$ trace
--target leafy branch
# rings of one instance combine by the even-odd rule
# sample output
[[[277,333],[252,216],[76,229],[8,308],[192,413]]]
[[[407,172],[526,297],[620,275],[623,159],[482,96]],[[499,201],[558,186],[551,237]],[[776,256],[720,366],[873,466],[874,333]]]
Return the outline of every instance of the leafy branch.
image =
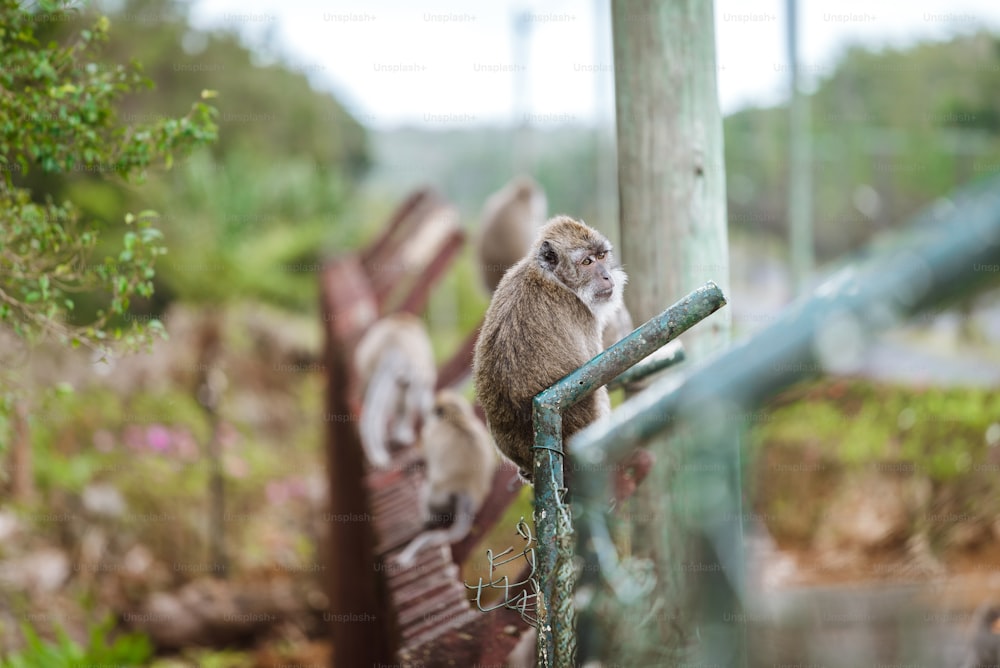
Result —
[[[104,350],[115,341],[132,348],[163,332],[159,321],[132,322],[127,331],[108,325],[114,316],[126,316],[132,297],[151,297],[156,259],[166,253],[153,210],[125,216],[126,227],[117,256],[94,257],[107,229],[99,221],[83,220],[72,202],[57,203],[46,197],[41,201],[22,185],[25,175],[34,168],[46,173],[73,173],[142,181],[149,167],[171,168],[175,157],[216,140],[215,108],[197,100],[185,116],[136,125],[121,124],[117,111],[124,96],[152,86],[137,64],[106,64],[97,58],[112,26],[108,18],[100,15],[89,28],[80,30],[60,44],[38,38],[39,28],[63,20],[75,11],[68,2],[41,2],[28,9],[15,0],[0,0],[0,252],[0,323],[30,342],[52,337],[65,344]],[[102,295],[102,306],[89,323],[73,323],[74,293]],[[213,96],[212,91],[203,91],[202,101]]]

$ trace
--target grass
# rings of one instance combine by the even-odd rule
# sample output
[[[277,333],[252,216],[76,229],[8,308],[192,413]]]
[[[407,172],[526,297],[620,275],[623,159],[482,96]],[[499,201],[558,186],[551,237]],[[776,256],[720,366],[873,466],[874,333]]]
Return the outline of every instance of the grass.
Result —
[[[803,450],[816,449],[833,464],[850,467],[882,462],[906,461],[935,480],[943,482],[975,473],[973,464],[988,464],[1000,454],[1000,393],[981,388],[915,388],[877,384],[869,381],[854,379],[827,381],[794,390],[776,399],[751,435],[756,446],[782,444]]]
[[[864,472],[929,481],[931,493],[924,508],[915,509],[914,530],[925,529],[933,536],[947,535],[956,530],[955,517],[989,525],[1000,510],[1000,483],[996,474],[1000,469],[1000,393],[980,388],[919,388],[882,384],[860,379],[829,379],[788,391],[768,405],[749,433],[752,474],[747,478],[755,501],[754,505],[777,538],[796,543],[809,543],[834,493]]]

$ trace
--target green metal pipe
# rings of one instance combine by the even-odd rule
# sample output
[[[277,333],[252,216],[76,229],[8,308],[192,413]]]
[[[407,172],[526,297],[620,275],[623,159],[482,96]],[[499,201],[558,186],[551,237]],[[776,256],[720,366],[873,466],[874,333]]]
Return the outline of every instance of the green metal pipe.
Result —
[[[844,267],[816,289],[810,298],[790,305],[772,325],[681,377],[662,379],[622,405],[608,419],[597,422],[575,435],[568,449],[578,475],[574,479],[574,497],[583,506],[576,516],[576,529],[585,535],[597,538],[598,558],[605,577],[617,588],[625,587],[616,557],[600,539],[605,533],[602,504],[609,494],[606,477],[598,474],[650,439],[683,424],[705,430],[720,419],[753,409],[767,398],[797,382],[830,371],[850,372],[860,366],[862,353],[872,332],[898,324],[906,317],[987,285],[1000,283],[1000,179],[995,178],[975,185],[954,198],[952,211],[944,216],[932,210],[917,218],[903,240],[875,252],[863,263]],[[701,452],[702,456],[725,456],[721,453]],[[586,579],[590,585],[594,575],[588,572]]]
[[[535,466],[534,470],[536,547],[536,576],[539,582],[538,619],[538,659],[542,666],[573,666],[575,635],[572,600],[573,584],[571,565],[574,555],[571,520],[568,506],[562,497],[564,484],[562,454],[562,413],[709,315],[725,305],[726,298],[716,284],[709,282],[645,323],[623,339],[535,397],[533,401],[533,422],[535,433]]]
[[[624,387],[643,380],[647,377],[683,362],[687,357],[681,341],[677,341],[675,347],[664,355],[665,349],[661,349],[660,353],[643,360],[621,374],[608,383],[609,389]]]

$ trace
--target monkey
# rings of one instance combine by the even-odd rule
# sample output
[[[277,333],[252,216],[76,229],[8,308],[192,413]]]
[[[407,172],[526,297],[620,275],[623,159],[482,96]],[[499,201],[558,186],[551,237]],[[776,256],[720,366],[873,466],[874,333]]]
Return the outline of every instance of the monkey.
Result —
[[[1000,605],[984,605],[975,613],[972,624],[973,626],[970,650],[963,664],[963,668],[1000,668]]]
[[[529,252],[502,277],[489,305],[474,352],[473,375],[476,392],[499,450],[519,467],[522,478],[532,483],[533,451],[532,398],[601,352],[603,329],[622,302],[622,292],[628,277],[615,261],[612,246],[605,236],[582,222],[561,215],[551,219],[542,227]],[[594,421],[610,413],[608,390],[603,386],[563,414],[563,439],[567,439]]]
[[[448,390],[440,390],[436,396],[433,410],[421,432],[421,440],[426,466],[427,479],[421,490],[421,507],[423,514],[425,531],[412,540],[395,559],[403,566],[411,566],[419,551],[429,545],[433,546],[454,543],[465,537],[470,531],[475,515],[490,489],[498,463],[495,449],[488,431],[474,413],[471,405],[461,394]]]
[[[503,274],[526,254],[538,229],[546,219],[547,201],[544,191],[534,180],[526,176],[521,176],[512,180],[500,190],[490,196],[485,203],[481,215],[480,233],[477,242],[477,250],[483,282],[490,294],[494,292]]]
[[[359,429],[363,447],[370,463],[379,468],[385,468],[390,462],[389,446],[407,446],[416,443],[417,425],[429,411],[433,400],[433,390],[436,379],[436,369],[430,339],[421,321],[413,315],[401,313],[387,316],[374,323],[359,341],[354,354],[355,369],[363,392],[362,414]]]

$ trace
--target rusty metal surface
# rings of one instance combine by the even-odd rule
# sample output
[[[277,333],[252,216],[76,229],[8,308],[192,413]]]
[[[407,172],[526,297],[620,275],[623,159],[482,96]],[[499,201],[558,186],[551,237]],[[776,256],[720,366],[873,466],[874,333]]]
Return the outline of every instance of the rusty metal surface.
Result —
[[[408,196],[393,213],[382,232],[376,240],[360,252],[359,256],[361,264],[367,266],[376,261],[385,254],[390,243],[398,234],[400,226],[421,202],[431,194],[428,188],[415,191]]]
[[[432,289],[442,277],[461,249],[465,241],[465,232],[456,226],[448,234],[442,242],[435,258],[426,268],[421,275],[414,283],[399,305],[398,310],[418,315],[425,309]]]
[[[321,305],[326,341],[325,357],[328,373],[326,404],[326,451],[330,497],[329,532],[329,563],[330,627],[334,645],[333,666],[410,664],[408,657],[419,657],[423,666],[446,665],[501,664],[526,625],[504,614],[485,615],[472,609],[457,566],[501,515],[520,485],[507,485],[493,492],[478,514],[470,538],[457,546],[457,554],[447,546],[424,549],[413,568],[402,568],[391,558],[420,531],[419,492],[423,476],[419,451],[396,452],[388,470],[367,470],[354,416],[360,411],[351,361],[354,347],[365,330],[381,315],[400,310],[417,313],[424,309],[433,286],[439,281],[464,243],[464,233],[457,224],[457,212],[437,193],[428,189],[414,193],[399,207],[378,239],[360,254],[328,261],[321,274]],[[457,378],[468,374],[475,333],[471,334],[469,350],[460,349],[447,370]]]
[[[368,665],[391,660],[394,650],[389,638],[393,637],[392,626],[386,613],[389,603],[375,576],[375,538],[372,524],[364,519],[371,517],[369,499],[362,484],[364,468],[361,444],[353,422],[346,419],[326,419],[326,453],[330,507],[327,525],[330,544],[330,576],[328,580],[330,629],[334,646],[333,659],[336,665]],[[348,390],[351,384],[352,368],[349,359],[353,344],[374,317],[373,299],[358,261],[352,258],[343,258],[326,264],[321,275],[321,308],[327,328],[325,359],[328,376],[325,411],[328,417],[350,415],[352,411]]]
[[[380,315],[403,311],[416,314],[423,310],[430,291],[453,260],[464,241],[464,234],[458,224],[458,212],[435,191],[428,189],[419,192],[399,209],[386,233],[378,240],[370,253],[365,253],[362,263],[374,293]]]
[[[391,263],[391,259],[399,257],[400,251],[414,225],[427,217],[428,213],[440,205],[442,201],[441,196],[431,189],[425,188],[414,193],[397,208],[381,236],[367,249],[360,252],[361,262],[367,274],[372,281],[372,288],[377,300],[381,303],[386,286],[392,275],[382,274],[381,270]]]
[[[399,649],[396,659],[401,665],[438,666],[501,665],[527,625],[519,618],[499,611],[486,615],[473,609],[469,603],[470,594],[460,579],[459,569],[448,546],[430,546],[417,554],[417,563],[411,568],[398,568],[392,558],[420,528],[419,516],[413,512],[418,499],[420,472],[369,474],[366,484],[378,500],[374,524],[385,548],[379,551],[379,569],[386,582],[399,635]],[[501,514],[520,485],[508,489],[508,476],[500,472],[494,479],[502,483],[500,490],[494,490],[495,506],[478,515],[475,524],[479,536],[496,521],[495,515]],[[393,539],[388,532],[397,532]]]

